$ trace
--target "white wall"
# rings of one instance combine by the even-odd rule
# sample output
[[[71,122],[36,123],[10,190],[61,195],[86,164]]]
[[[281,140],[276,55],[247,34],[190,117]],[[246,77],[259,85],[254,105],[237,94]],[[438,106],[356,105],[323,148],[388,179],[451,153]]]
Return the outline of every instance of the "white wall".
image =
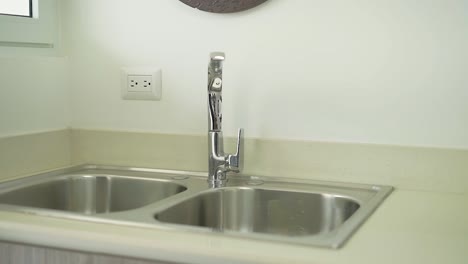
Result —
[[[0,57],[0,137],[5,136],[30,133],[60,129],[66,128],[69,124],[69,111],[68,74],[67,58],[51,57],[32,57]]]
[[[423,145],[468,148],[468,36],[468,2],[461,0],[431,0],[422,2],[418,0],[359,0],[355,1],[271,0],[254,10],[230,15],[216,15],[195,10],[176,0],[67,0],[66,5],[66,36],[69,46],[72,92],[72,126],[80,128],[90,128],[152,131],[169,133],[204,134],[207,126],[206,93],[206,70],[209,52],[217,50],[226,52],[224,95],[224,132],[233,136],[237,127],[245,127],[247,137],[296,139],[412,145]],[[124,101],[120,99],[119,69],[124,66],[155,66],[163,68],[163,101]]]

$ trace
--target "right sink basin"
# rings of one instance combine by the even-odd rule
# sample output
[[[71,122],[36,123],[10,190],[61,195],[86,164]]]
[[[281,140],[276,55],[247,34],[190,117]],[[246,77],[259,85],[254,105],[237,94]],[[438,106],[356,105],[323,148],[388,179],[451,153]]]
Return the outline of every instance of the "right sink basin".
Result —
[[[238,187],[232,187],[206,192],[175,205],[155,215],[156,219],[162,222],[211,228],[217,230],[225,230],[249,233],[260,233],[287,236],[303,236],[329,233],[339,227],[359,209],[359,203],[351,198],[332,194],[299,192]]]
[[[155,220],[164,224],[172,225],[177,228],[185,228],[190,230],[220,233],[274,241],[337,248],[341,246],[351,235],[372,213],[391,191],[392,187],[382,186],[373,186],[356,184],[295,182],[269,181],[261,181],[257,186],[249,186],[248,182],[238,183],[232,182],[226,187],[204,191],[163,207],[154,214]]]

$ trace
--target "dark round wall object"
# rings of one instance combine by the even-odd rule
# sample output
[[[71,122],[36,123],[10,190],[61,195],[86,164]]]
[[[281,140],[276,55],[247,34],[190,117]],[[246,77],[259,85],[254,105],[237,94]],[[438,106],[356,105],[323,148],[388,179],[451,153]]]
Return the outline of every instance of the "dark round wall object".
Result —
[[[194,8],[204,11],[215,13],[230,13],[243,11],[252,8],[261,4],[268,0],[179,0],[182,2]]]

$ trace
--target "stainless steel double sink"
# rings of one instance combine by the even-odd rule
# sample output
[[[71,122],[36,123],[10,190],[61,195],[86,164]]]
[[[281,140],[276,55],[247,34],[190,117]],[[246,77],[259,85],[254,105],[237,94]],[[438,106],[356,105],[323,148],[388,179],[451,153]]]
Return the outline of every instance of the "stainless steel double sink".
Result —
[[[391,191],[392,187],[355,184],[324,182],[267,177],[243,176],[231,176],[226,187],[213,189],[208,188],[205,173],[149,169],[86,165],[46,173],[11,181],[0,183],[0,210],[5,210],[89,221],[106,222],[114,224],[142,226],[148,228],[168,228],[179,229],[189,232],[199,232],[217,235],[224,235],[297,244],[339,248],[351,235],[372,213]]]

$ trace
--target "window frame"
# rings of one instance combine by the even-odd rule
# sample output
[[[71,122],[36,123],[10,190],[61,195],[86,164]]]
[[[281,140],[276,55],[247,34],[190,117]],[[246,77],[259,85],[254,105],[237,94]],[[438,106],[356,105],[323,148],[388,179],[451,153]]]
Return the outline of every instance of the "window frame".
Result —
[[[56,41],[57,27],[57,10],[58,12],[57,0],[32,0],[32,17],[19,16],[4,14],[0,15],[0,46],[29,46],[52,47]]]

